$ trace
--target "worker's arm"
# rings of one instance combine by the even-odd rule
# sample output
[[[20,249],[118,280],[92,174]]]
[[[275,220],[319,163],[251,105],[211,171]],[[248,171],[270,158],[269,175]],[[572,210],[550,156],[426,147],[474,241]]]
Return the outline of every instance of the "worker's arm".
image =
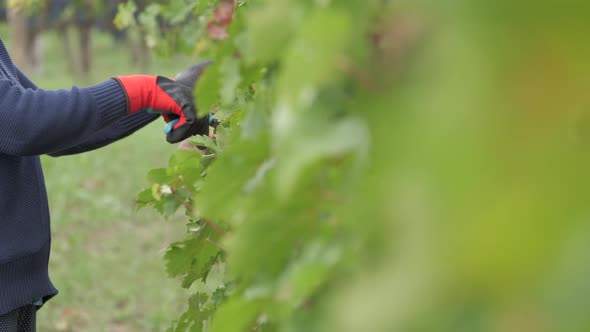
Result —
[[[125,96],[121,87],[115,80],[109,80],[88,88],[82,88],[74,87],[69,90],[49,90],[25,88],[8,79],[1,79],[0,84],[0,153],[11,155],[40,155],[63,150],[85,141],[93,135],[106,128],[127,114],[127,109]]]
[[[142,112],[128,115],[118,120],[108,127],[95,133],[83,142],[72,147],[56,152],[50,153],[53,157],[76,154],[85,152],[100,148],[126,137],[148,124],[159,118],[159,116]],[[25,74],[15,67],[17,79],[22,86],[30,89],[37,90],[38,88]]]
[[[61,151],[50,153],[51,156],[56,157],[81,153],[97,149],[103,147],[128,136],[150,123],[159,118],[159,115],[150,114],[146,112],[139,112],[127,116],[117,121],[109,127],[98,132],[79,144]]]

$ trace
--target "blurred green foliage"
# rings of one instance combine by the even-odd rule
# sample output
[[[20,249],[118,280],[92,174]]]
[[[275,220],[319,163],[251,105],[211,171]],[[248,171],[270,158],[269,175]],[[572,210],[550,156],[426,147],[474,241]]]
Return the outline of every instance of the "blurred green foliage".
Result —
[[[177,155],[163,173],[170,177],[141,194],[145,205],[186,207],[189,224],[186,242],[172,245],[168,257],[173,276],[184,275],[183,285],[195,293],[185,314],[170,329],[174,331],[589,331],[588,312],[590,293],[588,248],[590,241],[588,218],[589,169],[589,85],[588,6],[580,2],[530,1],[307,1],[266,0],[237,2],[228,24],[226,10],[234,1],[183,1],[188,7],[173,7],[177,0],[158,5],[175,31],[191,30],[172,36],[161,34],[156,44],[171,52],[187,52],[214,61],[199,82],[195,94],[202,114],[216,108],[221,124],[205,155],[183,159],[188,165],[177,164]]]

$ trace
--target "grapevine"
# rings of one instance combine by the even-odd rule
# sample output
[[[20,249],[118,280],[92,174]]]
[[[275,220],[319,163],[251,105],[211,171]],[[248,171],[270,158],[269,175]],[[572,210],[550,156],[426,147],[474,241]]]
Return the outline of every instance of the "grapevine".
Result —
[[[166,268],[190,294],[187,311],[174,321],[169,331],[487,331],[485,322],[511,326],[521,307],[542,317],[547,307],[531,305],[540,301],[554,302],[542,290],[558,283],[549,272],[568,233],[579,226],[575,220],[586,213],[582,196],[588,190],[578,176],[588,161],[587,155],[564,133],[573,120],[559,112],[543,112],[543,121],[534,116],[532,92],[546,87],[527,77],[548,66],[534,65],[523,73],[515,67],[536,49],[525,43],[519,55],[507,40],[524,40],[544,29],[535,13],[522,22],[506,17],[497,25],[494,6],[458,4],[454,11],[433,2],[364,0],[338,1],[239,0],[173,0],[150,4],[137,20],[132,3],[122,6],[118,18],[120,26],[142,28],[155,52],[165,56],[183,52],[198,61],[213,60],[196,85],[195,96],[200,116],[213,111],[219,123],[214,137],[194,137],[191,144],[207,148],[203,154],[185,149],[173,154],[167,167],[149,172],[150,187],[139,194],[139,206],[153,206],[166,217],[183,210],[187,221],[187,238],[172,244],[165,254]],[[564,310],[553,323],[584,324],[570,321]],[[560,193],[559,204],[552,205],[554,189]],[[542,240],[527,237],[542,228]],[[550,45],[555,39],[540,39],[539,45]],[[558,180],[552,180],[556,168],[563,171]],[[530,294],[544,295],[527,301]]]

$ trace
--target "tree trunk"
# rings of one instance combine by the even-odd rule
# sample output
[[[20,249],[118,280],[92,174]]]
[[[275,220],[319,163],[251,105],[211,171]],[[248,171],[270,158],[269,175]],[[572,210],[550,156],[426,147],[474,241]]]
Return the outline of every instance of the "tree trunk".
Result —
[[[7,13],[10,29],[10,39],[11,45],[10,50],[14,63],[25,72],[31,72],[30,64],[32,62],[28,60],[28,51],[27,49],[29,44],[28,39],[29,39],[27,25],[27,18],[23,8],[7,8]]]
[[[132,65],[137,67],[146,72],[149,68],[151,60],[151,51],[143,39],[140,37],[130,41],[131,47],[131,61]]]
[[[79,24],[80,40],[80,44],[81,70],[82,74],[87,75],[90,73],[91,65],[91,40],[92,24]]]
[[[55,28],[58,30],[58,35],[61,40],[63,48],[64,57],[66,61],[68,69],[71,75],[75,77],[79,77],[79,68],[80,66],[78,62],[78,58],[74,54],[68,26],[64,24],[61,24]]]

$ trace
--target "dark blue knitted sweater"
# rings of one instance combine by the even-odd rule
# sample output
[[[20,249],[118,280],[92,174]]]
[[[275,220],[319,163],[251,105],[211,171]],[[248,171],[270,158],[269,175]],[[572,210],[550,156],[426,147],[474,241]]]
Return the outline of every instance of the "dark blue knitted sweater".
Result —
[[[47,154],[55,156],[79,153],[101,147],[126,136],[157,118],[145,112],[139,112],[129,116],[126,112],[126,100],[122,89],[114,79],[90,87],[51,91],[38,88],[22,74],[12,62],[0,39],[0,315],[40,299],[46,300],[58,293],[48,277],[48,263],[50,248],[50,220],[46,193],[39,155]]]

